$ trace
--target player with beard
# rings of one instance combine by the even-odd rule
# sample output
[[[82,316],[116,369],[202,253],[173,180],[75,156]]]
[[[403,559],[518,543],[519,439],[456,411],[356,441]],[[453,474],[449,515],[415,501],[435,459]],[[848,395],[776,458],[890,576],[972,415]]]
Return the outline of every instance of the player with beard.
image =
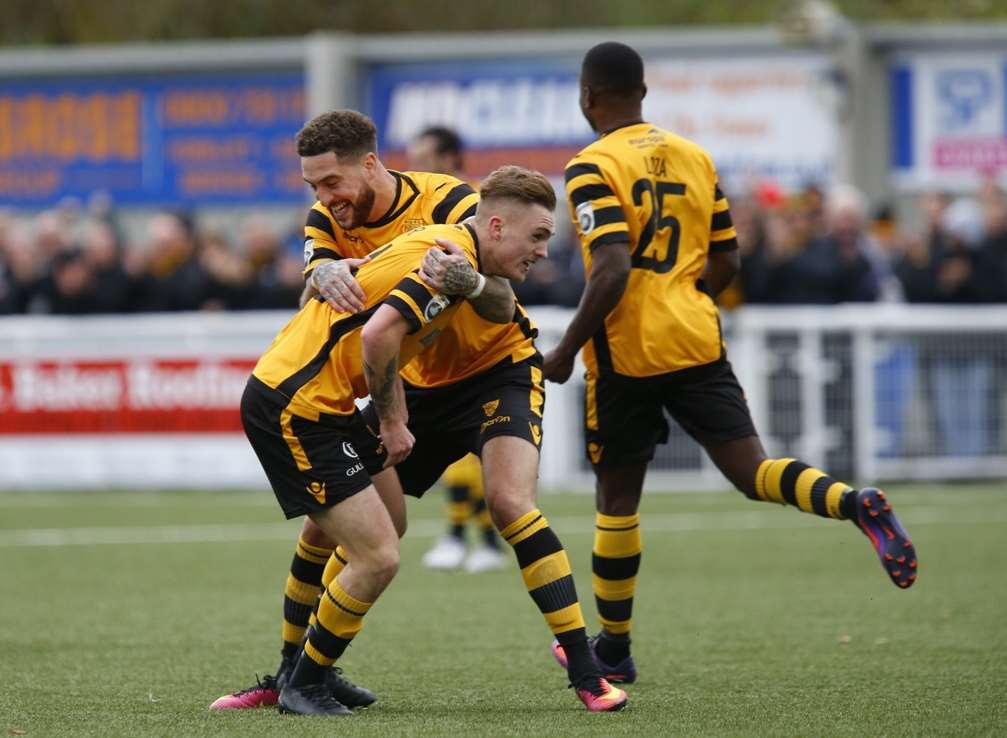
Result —
[[[572,657],[568,675],[589,711],[612,711],[625,705],[625,695],[600,679],[590,657],[581,622],[566,617],[576,601],[572,577],[563,566],[539,567],[538,559],[567,560],[561,545],[541,514],[515,504],[515,489],[525,498],[534,493],[544,405],[540,356],[534,346],[535,329],[517,304],[506,280],[478,275],[458,249],[444,243],[451,253],[432,248],[422,271],[440,292],[467,296],[454,319],[439,334],[436,351],[424,352],[401,371],[406,387],[410,430],[416,435],[413,453],[395,469],[373,475],[373,481],[401,536],[406,525],[403,492],[419,498],[453,461],[491,446],[495,457],[485,482],[492,517],[518,555],[527,587],[560,641],[567,644]],[[397,233],[424,223],[466,217],[478,200],[472,189],[451,176],[387,171],[374,153],[376,135],[369,119],[352,111],[336,111],[312,120],[297,136],[304,177],[319,196],[306,225],[305,259],[311,284],[336,310],[355,313],[363,308],[366,297],[350,271],[366,262],[363,257]],[[213,710],[273,705],[291,668],[319,592],[335,580],[348,558],[317,526],[306,520],[285,587],[282,661],[276,677],[268,676],[251,688],[216,700]],[[337,700],[350,707],[369,705],[375,697],[329,670],[328,681]],[[383,421],[372,406],[365,414],[375,433],[386,434]],[[511,478],[517,465],[526,471],[520,481]]]
[[[297,134],[297,147],[302,159],[302,174],[318,198],[306,217],[304,251],[306,285],[300,301],[302,305],[320,293],[334,310],[356,312],[363,308],[364,294],[352,275],[371,252],[404,233],[422,225],[459,223],[475,213],[479,197],[471,186],[452,176],[418,172],[399,172],[387,169],[376,155],[376,130],[370,118],[354,110],[336,110],[315,117]],[[268,674],[251,687],[218,698],[209,709],[243,709],[276,704],[279,686],[302,642],[321,588],[323,571],[336,548],[309,517],[305,518],[284,589],[282,633],[282,660],[275,676]],[[514,296],[506,280],[490,276],[479,298],[467,302],[462,314],[474,316],[476,310],[494,321],[509,323],[514,315]],[[375,475],[375,485],[394,515],[401,536],[405,529],[405,507],[395,473]],[[351,706],[365,706],[376,699],[368,690],[358,688],[334,670],[329,677],[342,702]],[[466,277],[476,278],[474,269]]]

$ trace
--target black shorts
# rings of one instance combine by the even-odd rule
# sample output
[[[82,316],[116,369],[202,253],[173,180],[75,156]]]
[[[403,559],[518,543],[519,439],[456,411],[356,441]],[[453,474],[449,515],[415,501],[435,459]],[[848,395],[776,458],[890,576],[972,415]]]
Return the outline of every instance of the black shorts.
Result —
[[[538,354],[516,363],[509,358],[478,375],[447,386],[425,389],[406,384],[406,397],[409,416],[408,426],[416,440],[410,455],[395,468],[407,495],[420,497],[437,482],[447,467],[470,452],[480,456],[485,441],[498,436],[520,437],[540,449],[545,396],[542,375],[542,356]],[[364,420],[375,434],[380,422],[373,407],[370,403],[363,411]]]
[[[585,439],[588,459],[595,465],[614,465],[652,460],[657,445],[668,441],[669,428],[663,413],[664,408],[693,439],[704,445],[740,439],[756,433],[744,394],[727,359],[723,358],[714,362],[654,377],[637,378],[614,374],[587,377]]]
[[[353,416],[323,415],[316,422],[286,412],[288,399],[253,376],[249,379],[241,399],[240,411],[244,430],[267,476],[286,518],[292,518],[328,508],[366,488],[371,484],[370,475],[382,469],[383,458],[377,452],[379,445],[357,411]]]

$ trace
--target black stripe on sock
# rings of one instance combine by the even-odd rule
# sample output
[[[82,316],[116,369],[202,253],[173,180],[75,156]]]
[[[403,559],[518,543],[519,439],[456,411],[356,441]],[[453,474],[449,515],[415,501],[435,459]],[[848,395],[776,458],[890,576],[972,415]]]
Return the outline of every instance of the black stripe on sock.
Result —
[[[329,600],[333,604],[341,610],[351,615],[362,618],[366,613],[357,612],[350,609],[341,604],[332,596],[331,592],[326,588],[325,593]]]
[[[518,562],[519,568],[523,569],[538,560],[555,553],[563,550],[562,544],[550,527],[538,531],[527,538],[514,545],[514,549]]]
[[[343,653],[352,640],[339,637],[329,631],[317,621],[309,636],[309,640],[312,646],[327,657],[338,659]]]
[[[541,514],[540,514],[530,521],[524,526],[505,537],[509,541],[538,522],[542,518]]]
[[[811,495],[812,508],[816,514],[825,517],[829,517],[826,501],[826,495],[829,488],[834,482],[829,476],[823,476],[815,481],[812,486]]]
[[[606,620],[618,622],[630,621],[632,614],[633,598],[615,601],[604,600],[595,596],[597,610],[600,616]]]
[[[296,627],[305,627],[309,624],[310,616],[314,610],[313,605],[309,605],[296,602],[287,597],[284,597],[283,608],[283,616],[285,621]]]
[[[542,613],[548,613],[563,609],[578,602],[574,582],[572,575],[568,575],[529,591],[529,593]]]
[[[805,470],[811,468],[802,462],[798,461],[791,461],[785,468],[780,479],[780,485],[783,498],[788,503],[795,506],[797,505],[796,496],[796,482],[799,475]]]
[[[639,569],[641,558],[641,554],[620,558],[602,557],[592,553],[592,572],[597,576],[605,580],[616,581],[627,579],[636,575]]]
[[[306,584],[320,585],[325,565],[312,562],[295,555],[291,564],[290,572],[298,580]]]
[[[608,527],[597,525],[595,527],[597,530],[609,532],[624,532],[629,531],[635,529],[639,527],[639,523],[635,523],[624,527]]]

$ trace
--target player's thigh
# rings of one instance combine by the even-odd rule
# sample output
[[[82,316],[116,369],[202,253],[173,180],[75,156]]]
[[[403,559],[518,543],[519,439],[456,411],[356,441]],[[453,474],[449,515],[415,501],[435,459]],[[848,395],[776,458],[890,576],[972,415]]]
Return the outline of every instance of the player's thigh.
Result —
[[[515,436],[499,435],[487,440],[482,447],[482,461],[485,498],[495,525],[502,529],[535,507],[539,461],[538,447],[526,439]]]
[[[591,375],[587,377],[585,392],[584,436],[588,458],[596,470],[602,467],[645,466],[653,457],[657,446],[667,440],[669,429],[664,416],[659,395],[654,392],[653,384],[646,379],[619,376],[613,374]]]
[[[348,554],[350,561],[359,562],[378,559],[381,566],[392,564],[385,559],[393,559],[397,565],[398,536],[386,506],[373,484],[369,484],[366,488],[351,496],[345,498],[330,507],[312,512],[311,516],[315,523],[332,538],[339,541]]]
[[[284,514],[291,518],[324,510],[358,493],[370,485],[370,478],[351,443],[353,418],[330,418],[325,424],[292,415],[265,385],[250,383],[242,399],[241,416],[246,434],[265,472]],[[331,539],[330,533],[323,528],[323,532]]]
[[[724,360],[686,370],[671,378],[664,387],[664,397],[668,411],[687,433],[703,446],[714,462],[730,481],[741,489],[754,478],[754,474],[765,454],[755,429],[744,393],[728,361]]]
[[[490,372],[471,397],[467,407],[469,428],[478,428],[474,443],[481,457],[486,443],[498,437],[508,437],[524,440],[537,450],[541,449],[542,437],[542,426],[545,404],[545,391],[541,368],[541,357],[536,356],[509,366],[499,368]]]
[[[388,511],[396,530],[397,534],[400,538],[405,534],[407,527],[407,513],[403,489],[396,470],[393,466],[384,470],[372,476],[372,481],[377,491]]]
[[[750,497],[756,496],[755,478],[760,465],[767,457],[758,435],[750,435],[739,439],[704,444],[705,449],[711,459],[725,477],[738,489]]]

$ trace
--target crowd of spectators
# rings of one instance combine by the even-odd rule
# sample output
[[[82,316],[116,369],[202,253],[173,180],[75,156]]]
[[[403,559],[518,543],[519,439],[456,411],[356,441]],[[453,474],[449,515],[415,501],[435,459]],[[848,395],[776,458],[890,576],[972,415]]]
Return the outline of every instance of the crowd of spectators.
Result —
[[[921,197],[921,222],[911,227],[895,222],[890,207],[871,209],[861,192],[847,185],[825,191],[813,185],[793,194],[764,181],[731,196],[731,211],[737,230],[743,269],[719,301],[728,310],[740,304],[833,304],[845,302],[903,301],[917,303],[1007,303],[1007,196],[991,179],[975,196],[957,197],[932,192]],[[136,239],[126,239],[111,208],[60,207],[28,219],[0,212],[0,314],[81,314],[193,310],[285,309],[295,307],[302,286],[300,234],[295,226],[284,232],[263,216],[239,217],[225,232],[199,227],[190,213],[166,212],[151,217]],[[551,246],[549,259],[538,264],[517,292],[525,304],[577,305],[584,279],[579,247],[570,231],[563,231]]]
[[[295,307],[303,286],[299,235],[281,233],[270,220],[252,216],[235,223],[233,239],[218,231],[199,229],[189,213],[163,212],[148,219],[141,237],[129,242],[111,210],[88,211],[65,205],[27,220],[0,213],[0,314],[83,314],[205,310],[241,310]],[[296,238],[296,252],[288,244]]]
[[[731,205],[742,257],[742,272],[725,301],[730,305],[742,302],[769,304],[833,304],[847,302],[901,301],[913,303],[1007,303],[1007,194],[989,179],[975,196],[954,197],[934,191],[920,196],[921,223],[912,228],[896,222],[890,206],[880,206],[871,211],[863,194],[851,186],[837,186],[826,193],[812,186],[790,197],[770,185],[757,186],[749,197],[736,199]]]

